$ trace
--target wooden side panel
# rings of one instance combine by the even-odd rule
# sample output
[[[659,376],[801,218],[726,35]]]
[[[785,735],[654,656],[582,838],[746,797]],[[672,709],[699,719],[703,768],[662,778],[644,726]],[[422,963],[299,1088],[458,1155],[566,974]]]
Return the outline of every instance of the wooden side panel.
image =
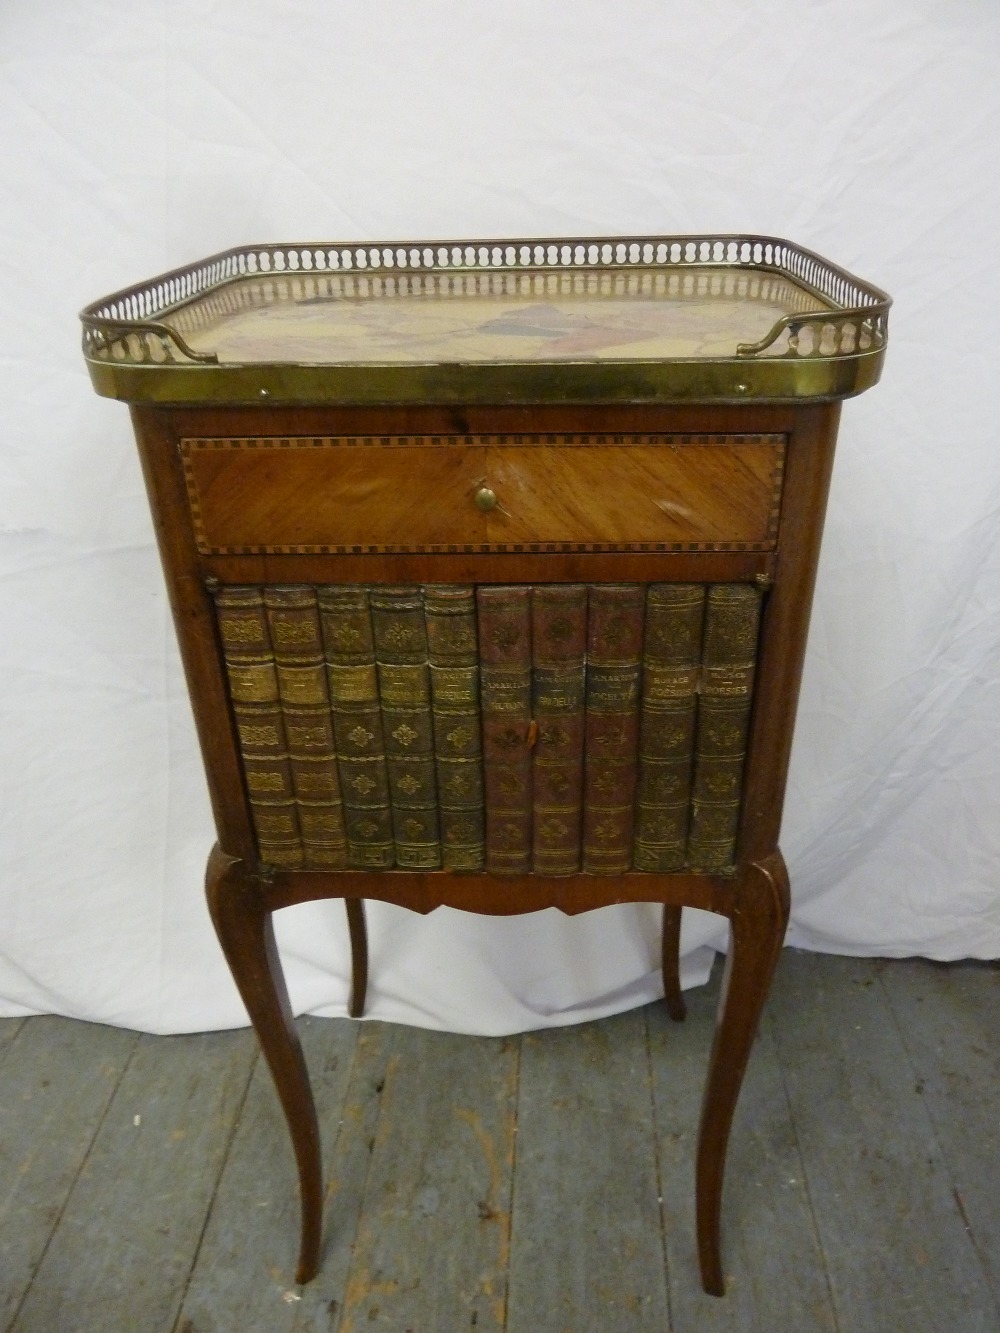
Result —
[[[790,439],[774,583],[764,606],[739,843],[739,859],[746,863],[767,857],[777,848],[823,523],[833,463],[840,406],[839,402],[801,408]]]
[[[132,418],[176,631],[203,758],[219,843],[225,853],[254,862],[256,845],[240,763],[234,720],[229,704],[221,645],[216,635],[214,609],[198,559],[171,413],[165,410],[133,408]]]
[[[775,546],[784,456],[783,435],[654,435],[472,436],[186,438],[180,444],[198,549],[202,554],[311,553],[504,549],[526,545],[548,551],[570,545],[589,550],[770,550]],[[476,492],[485,485],[494,491],[498,507],[486,512],[477,507]]]

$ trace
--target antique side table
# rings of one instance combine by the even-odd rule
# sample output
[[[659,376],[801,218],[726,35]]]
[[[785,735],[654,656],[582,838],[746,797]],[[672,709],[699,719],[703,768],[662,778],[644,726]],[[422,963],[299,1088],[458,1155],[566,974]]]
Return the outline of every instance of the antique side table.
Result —
[[[315,1109],[275,946],[271,913],[308,899],[344,898],[353,953],[352,1015],[363,1012],[367,972],[363,899],[378,898],[425,913],[441,905],[495,915],[645,901],[663,903],[663,982],[670,1015],[684,1017],[677,967],[681,908],[695,906],[729,918],[731,941],[705,1093],[696,1164],[698,1246],[704,1289],[722,1294],[719,1222],[726,1145],[745,1066],[786,926],[790,890],[777,839],[840,401],[876,383],[885,353],[888,297],[791,242],[752,235],[370,244],[310,243],[239,247],[107,297],[83,311],[85,357],[97,392],[130,402],[219,833],[208,863],[207,893],[218,936],[269,1063],[294,1143],[303,1205],[298,1281],[317,1272],[323,1190]]]

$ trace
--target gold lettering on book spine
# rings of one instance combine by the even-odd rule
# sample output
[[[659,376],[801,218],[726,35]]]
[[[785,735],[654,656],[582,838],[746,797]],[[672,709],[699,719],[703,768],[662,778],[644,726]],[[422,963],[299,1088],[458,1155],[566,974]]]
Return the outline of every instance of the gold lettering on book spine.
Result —
[[[439,805],[442,866],[448,870],[483,870],[485,862],[485,828],[480,705],[480,678],[475,593],[470,585],[427,585],[423,590],[428,656],[435,773]]]
[[[532,717],[537,725],[532,774],[533,812],[532,868],[535,873],[561,875],[581,870],[584,768],[584,699],[586,687],[587,591],[586,585],[539,585],[532,588]]]
[[[638,584],[589,585],[588,606],[585,713],[585,763],[582,868],[592,873],[622,873],[632,868],[633,854],[642,650],[646,589]]]
[[[337,768],[343,797],[347,865],[357,869],[390,869],[395,863],[395,846],[391,825],[387,773],[368,589],[354,585],[320,585],[316,592]]]
[[[274,653],[278,689],[287,740],[290,766],[303,850],[303,866],[308,869],[346,868],[348,863],[346,835],[316,590],[309,585],[265,586],[263,596]]]
[[[696,707],[705,602],[705,586],[693,584],[652,584],[646,588],[646,623],[643,652],[639,774],[633,866],[637,869],[664,873],[685,867],[694,748]]]
[[[288,748],[280,702],[276,669],[261,587],[229,585],[215,588],[213,595],[236,731],[260,861],[285,869],[303,869],[305,859],[294,796]]]
[[[481,679],[484,805],[486,830],[486,869],[496,874],[529,873],[532,868],[532,754],[530,745],[532,669],[531,624],[531,587],[523,585],[477,587],[476,591]]]
[[[763,591],[751,584],[718,584],[708,588],[697,714],[694,772],[686,860],[691,869],[710,871],[729,870],[735,862],[744,768],[747,745]]]
[[[372,588],[370,595],[380,703],[385,741],[396,865],[401,868],[428,870],[442,867],[438,801],[435,778],[427,631],[422,587],[411,586]]]

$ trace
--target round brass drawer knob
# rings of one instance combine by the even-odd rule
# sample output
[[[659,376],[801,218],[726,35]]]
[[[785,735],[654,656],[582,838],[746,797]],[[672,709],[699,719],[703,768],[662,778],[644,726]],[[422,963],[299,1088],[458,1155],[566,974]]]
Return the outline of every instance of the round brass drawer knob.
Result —
[[[476,491],[474,499],[476,504],[479,509],[485,512],[491,511],[497,508],[498,504],[498,499],[496,493],[490,488],[486,486],[482,486]]]

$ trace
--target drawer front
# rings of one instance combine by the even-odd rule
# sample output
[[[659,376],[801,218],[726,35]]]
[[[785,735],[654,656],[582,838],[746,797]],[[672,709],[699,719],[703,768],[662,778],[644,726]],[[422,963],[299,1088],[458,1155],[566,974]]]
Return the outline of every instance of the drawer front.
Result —
[[[784,435],[568,435],[183,439],[181,451],[198,548],[204,554],[547,550],[625,551],[770,550],[776,542],[785,449]],[[476,501],[485,488],[496,497],[495,508],[483,510]]]

